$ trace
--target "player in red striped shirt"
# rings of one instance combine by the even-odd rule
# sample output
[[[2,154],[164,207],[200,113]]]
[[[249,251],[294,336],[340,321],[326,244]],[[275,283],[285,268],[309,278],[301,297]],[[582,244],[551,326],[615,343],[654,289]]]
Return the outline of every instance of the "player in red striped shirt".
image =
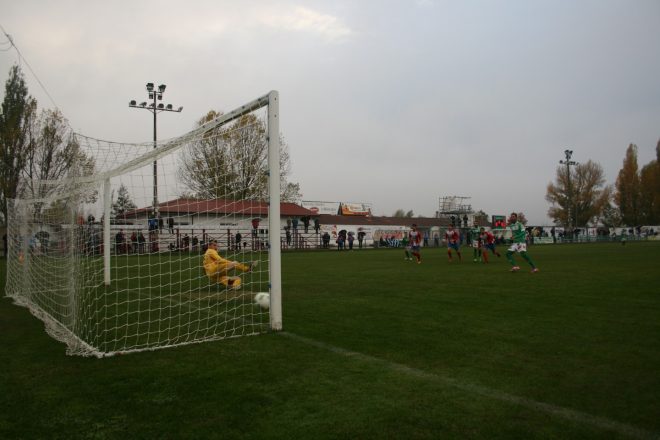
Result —
[[[420,248],[422,240],[422,234],[418,231],[416,223],[411,225],[411,230],[409,233],[409,241],[412,255],[415,256],[417,263],[421,265],[421,257]]]
[[[450,225],[445,235],[445,239],[447,243],[447,248],[448,256],[450,263],[452,260],[452,256],[451,249],[455,250],[458,256],[459,262],[463,260],[459,249],[460,243],[460,234],[455,230],[453,226]]]
[[[499,258],[501,255],[496,251],[495,246],[495,238],[493,234],[489,231],[485,231],[485,227],[480,227],[480,237],[482,241],[482,256],[484,260],[484,263],[488,263],[488,249],[495,255]]]

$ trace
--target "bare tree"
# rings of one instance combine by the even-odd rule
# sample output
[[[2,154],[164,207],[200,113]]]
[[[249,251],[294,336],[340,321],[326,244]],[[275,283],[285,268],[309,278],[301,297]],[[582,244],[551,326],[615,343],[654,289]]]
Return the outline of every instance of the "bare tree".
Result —
[[[263,200],[268,192],[267,165],[268,148],[266,127],[263,121],[253,115],[246,115],[241,117],[231,125],[207,132],[202,139],[196,140],[183,150],[181,157],[181,165],[178,176],[196,198],[209,199],[227,197],[230,193],[233,198],[247,200]],[[287,145],[282,137],[280,137],[280,184],[282,201],[297,201],[301,198],[299,185],[288,182],[290,160]],[[211,111],[197,122],[199,126],[218,117],[222,113]]]
[[[594,222],[596,218],[600,217],[604,209],[608,205],[611,198],[611,188],[605,185],[604,173],[602,168],[599,164],[590,160],[585,163],[576,165],[571,171],[570,177],[566,167],[561,166],[557,167],[556,182],[547,184],[546,200],[552,204],[548,211],[548,215],[552,218],[554,222],[567,227],[571,225],[571,221],[574,217],[576,225],[586,225]]]
[[[29,129],[31,142],[26,165],[23,171],[25,187],[23,191],[27,197],[40,198],[48,196],[56,187],[43,181],[56,181],[64,178],[90,175],[94,172],[95,161],[82,150],[73,135],[66,120],[59,110],[43,110],[39,117]]]

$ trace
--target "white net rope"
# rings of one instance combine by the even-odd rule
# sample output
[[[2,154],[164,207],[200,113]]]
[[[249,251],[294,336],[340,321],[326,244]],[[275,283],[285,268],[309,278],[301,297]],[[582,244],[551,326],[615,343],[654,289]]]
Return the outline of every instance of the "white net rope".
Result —
[[[269,330],[269,311],[255,304],[255,293],[270,291],[268,226],[269,221],[267,112],[261,97],[250,107],[220,117],[180,137],[159,142],[135,144],[110,142],[77,135],[76,140],[87,158],[93,158],[94,171],[82,169],[59,181],[38,182],[44,188],[39,198],[11,201],[9,212],[8,240],[9,249],[7,294],[45,322],[49,335],[67,343],[67,354],[104,356],[262,333]],[[110,227],[111,281],[109,286],[104,284],[103,201],[103,182],[109,182],[113,201]],[[233,262],[214,271],[203,265],[205,252],[215,240],[220,257]]]

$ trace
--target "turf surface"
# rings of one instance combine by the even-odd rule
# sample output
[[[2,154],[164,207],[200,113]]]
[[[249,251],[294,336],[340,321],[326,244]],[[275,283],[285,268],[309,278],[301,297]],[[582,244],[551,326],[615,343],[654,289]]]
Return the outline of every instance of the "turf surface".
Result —
[[[0,299],[0,405],[0,438],[431,438],[659,438],[660,428],[660,243],[645,243],[533,246],[529,252],[542,271],[533,275],[519,258],[523,271],[511,274],[503,258],[484,265],[467,260],[448,264],[445,250],[424,249],[422,265],[404,261],[401,250],[336,251],[287,253],[283,254],[284,333],[273,333],[102,359],[64,356],[64,346],[46,335],[42,323],[6,298]]]

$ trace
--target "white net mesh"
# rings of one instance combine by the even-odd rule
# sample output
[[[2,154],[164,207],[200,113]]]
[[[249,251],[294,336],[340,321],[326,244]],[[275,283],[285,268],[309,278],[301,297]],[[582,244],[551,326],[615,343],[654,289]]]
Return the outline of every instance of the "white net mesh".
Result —
[[[254,303],[256,292],[269,292],[272,247],[269,238],[269,148],[280,148],[268,136],[267,96],[247,106],[215,119],[181,137],[154,144],[127,144],[108,142],[77,135],[76,140],[88,159],[93,157],[94,171],[81,170],[60,181],[40,182],[39,198],[11,201],[8,218],[8,276],[6,293],[45,322],[49,334],[67,343],[69,354],[103,356],[261,333],[270,329],[269,310]],[[104,196],[109,192],[112,198],[109,233],[110,240],[104,243]],[[204,253],[214,246],[225,261],[212,263]],[[110,284],[104,282],[104,269],[109,262]]]

